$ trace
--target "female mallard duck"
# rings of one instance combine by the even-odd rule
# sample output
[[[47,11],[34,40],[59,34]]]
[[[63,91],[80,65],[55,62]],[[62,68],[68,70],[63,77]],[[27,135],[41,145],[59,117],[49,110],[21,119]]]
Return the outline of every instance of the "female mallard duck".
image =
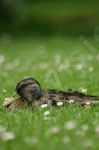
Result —
[[[6,102],[4,103],[4,107],[5,107],[9,110],[16,108],[19,108],[25,105],[26,105],[33,108],[35,106],[39,106],[45,104],[49,106],[53,106],[62,105],[68,103],[72,103],[79,102],[81,105],[92,104],[90,103],[95,104],[99,103],[99,96],[94,96],[86,95],[82,93],[75,91],[71,91],[71,90],[66,92],[64,91],[50,89],[46,90],[43,90],[40,85],[38,81],[33,78],[26,78],[28,79],[24,79],[17,84],[16,88],[16,92],[18,96],[16,99],[16,94],[10,99]]]

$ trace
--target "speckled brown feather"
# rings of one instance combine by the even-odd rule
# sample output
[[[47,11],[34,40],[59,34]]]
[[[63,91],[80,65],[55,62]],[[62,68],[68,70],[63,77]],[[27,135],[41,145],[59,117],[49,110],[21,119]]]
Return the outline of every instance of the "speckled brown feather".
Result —
[[[62,102],[63,104],[70,103],[72,99],[73,100],[72,103],[78,102],[82,105],[86,105],[87,102],[95,104],[95,103],[97,104],[98,103],[99,105],[99,98],[98,96],[94,96],[86,95],[77,91],[70,91],[64,92],[66,91],[53,90],[55,89],[42,90],[38,81],[33,78],[29,78],[21,81],[17,84],[16,89],[17,93],[20,95],[20,99],[18,99],[7,106],[8,110],[10,107],[10,110],[16,108],[20,108],[25,105],[31,106],[32,108],[36,106],[39,106],[43,104],[47,104],[49,106],[57,106],[58,101],[59,102]]]
[[[45,90],[43,93],[42,98],[41,96],[40,101],[42,104],[46,103],[50,105],[55,105],[53,106],[57,105],[57,102],[63,102],[64,104],[66,103],[70,103],[71,100],[74,100],[74,102],[78,102],[82,105],[86,105],[87,102],[94,103],[97,101],[99,102],[99,98],[98,96],[94,96],[86,95],[82,93],[75,91],[73,91],[69,92],[71,91],[64,92],[66,91],[61,91],[55,90],[49,89],[51,90]]]

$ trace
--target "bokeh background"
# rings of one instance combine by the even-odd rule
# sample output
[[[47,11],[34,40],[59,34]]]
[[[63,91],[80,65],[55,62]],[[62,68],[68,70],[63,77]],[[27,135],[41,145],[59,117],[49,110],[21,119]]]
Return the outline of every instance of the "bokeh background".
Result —
[[[69,35],[73,36],[81,34],[84,34],[91,35],[93,31],[99,24],[99,1],[97,0],[0,0],[0,34],[7,32],[7,33],[16,34],[23,34],[25,33],[33,35],[47,35],[45,36],[56,34]]]
[[[43,89],[55,89],[67,91],[68,89],[72,89],[74,91],[78,91],[92,95],[99,95],[99,0],[0,0],[0,150],[22,150],[20,149],[29,150],[33,149],[36,150],[46,150],[47,148],[50,150],[65,150],[63,149],[72,150],[87,150],[85,149],[95,150],[99,150],[99,105],[95,106],[82,107],[78,104],[71,104],[60,107],[43,108],[39,107],[32,113],[27,109],[21,109],[17,111],[8,113],[4,110],[3,105],[5,98],[11,97],[15,90],[17,83],[22,79],[28,77],[33,77],[39,81]],[[46,117],[46,111],[48,115]]]

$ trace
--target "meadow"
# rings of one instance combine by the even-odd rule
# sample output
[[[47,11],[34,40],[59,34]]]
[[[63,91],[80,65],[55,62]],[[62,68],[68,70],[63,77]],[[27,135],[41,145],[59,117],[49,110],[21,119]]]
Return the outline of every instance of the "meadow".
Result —
[[[45,37],[38,37],[26,36],[14,37],[10,35],[6,34],[1,37],[0,42],[0,150],[20,150],[22,149],[27,150],[31,149],[38,150],[46,150],[47,148],[50,150],[61,150],[65,149],[70,150],[84,150],[82,149],[99,150],[99,105],[93,106],[83,107],[78,104],[70,104],[62,107],[36,108],[35,111],[31,111],[28,109],[23,109],[13,112],[7,112],[3,109],[2,105],[5,98],[10,97],[14,92],[17,82],[26,77],[32,77],[36,78],[44,89],[53,89],[68,90],[69,88],[80,91],[85,92],[92,95],[99,95],[99,44],[98,40],[96,41],[94,37],[83,37],[87,42],[82,41],[80,37],[53,36]]]

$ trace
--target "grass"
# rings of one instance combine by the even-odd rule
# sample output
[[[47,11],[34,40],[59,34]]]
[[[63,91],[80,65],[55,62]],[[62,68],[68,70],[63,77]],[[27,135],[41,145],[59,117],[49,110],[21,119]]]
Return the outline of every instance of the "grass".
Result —
[[[3,150],[32,149],[43,150],[47,149],[54,150],[69,149],[67,150],[85,149],[90,148],[88,149],[97,150],[99,147],[99,129],[97,130],[99,127],[99,106],[92,106],[89,108],[82,107],[77,104],[73,105],[70,105],[58,108],[46,108],[44,109],[38,108],[33,112],[25,109],[14,112],[10,112],[8,113],[3,110],[2,105],[5,97],[10,97],[14,91],[17,82],[25,77],[31,76],[36,78],[41,84],[43,88],[52,88],[64,90],[71,88],[74,90],[79,90],[82,88],[88,89],[88,94],[99,95],[98,86],[98,79],[99,71],[98,66],[99,60],[99,56],[98,52],[99,44],[95,41],[94,37],[86,37],[86,41],[87,39],[89,44],[87,47],[80,41],[78,37],[72,38],[54,36],[54,37],[46,37],[36,38],[31,37],[21,38],[23,37],[13,38],[9,36],[5,39],[4,37],[1,38],[0,47],[0,85],[0,123],[1,125],[0,130],[5,127],[7,131],[11,131],[15,136],[15,138],[7,141],[0,136],[0,149]],[[49,116],[44,117],[45,110],[50,112]],[[65,125],[71,123],[72,128],[70,131],[68,126]],[[90,49],[90,45],[96,49],[94,51]]]

